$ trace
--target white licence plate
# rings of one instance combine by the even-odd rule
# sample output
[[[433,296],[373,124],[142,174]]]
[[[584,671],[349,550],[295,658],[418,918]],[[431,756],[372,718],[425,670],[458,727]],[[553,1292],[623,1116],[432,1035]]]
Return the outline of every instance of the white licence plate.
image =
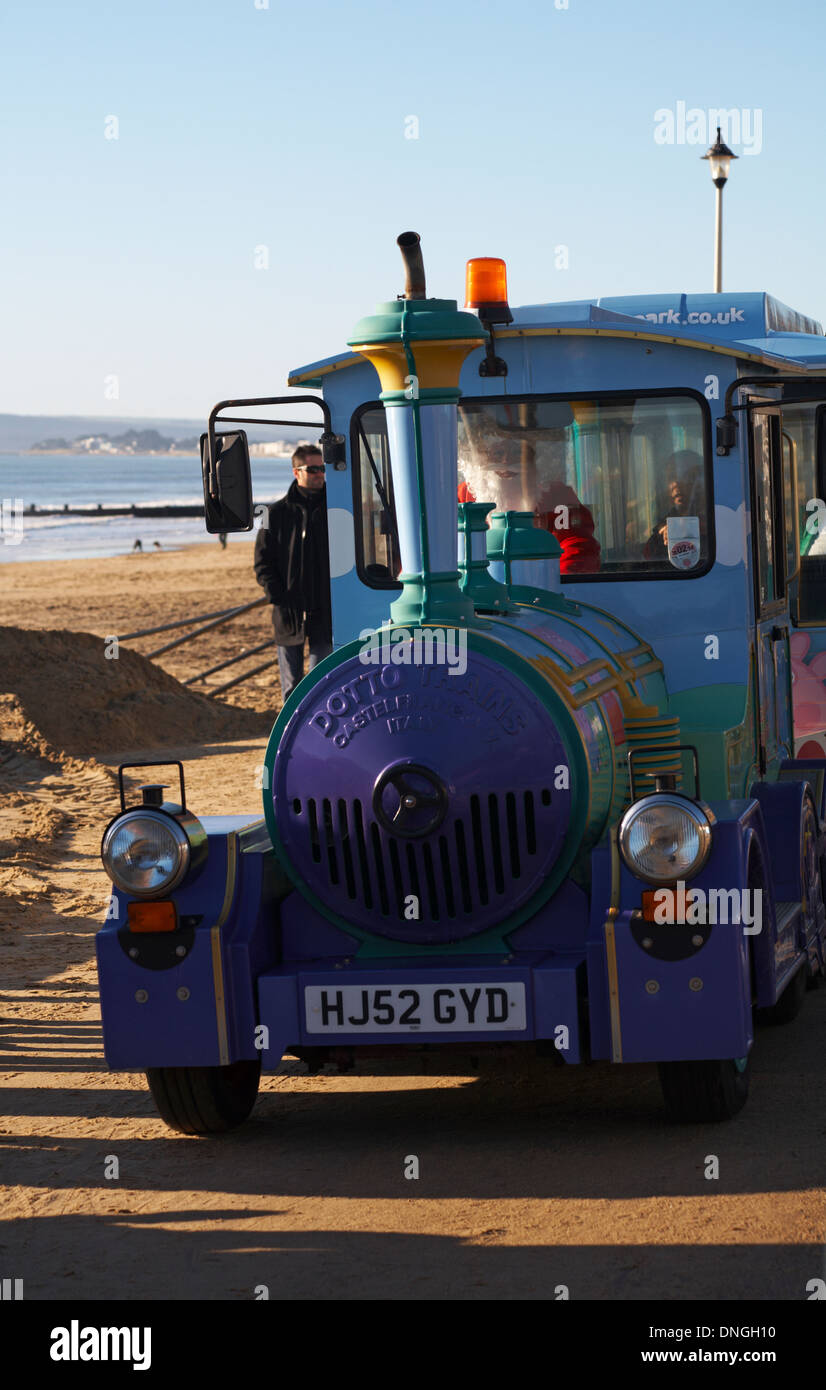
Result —
[[[375,1034],[394,1032],[480,1032],[525,1030],[526,1023],[525,983],[510,981],[479,984],[415,983],[390,986],[341,985],[305,986],[306,1032],[327,1034],[360,1032]]]

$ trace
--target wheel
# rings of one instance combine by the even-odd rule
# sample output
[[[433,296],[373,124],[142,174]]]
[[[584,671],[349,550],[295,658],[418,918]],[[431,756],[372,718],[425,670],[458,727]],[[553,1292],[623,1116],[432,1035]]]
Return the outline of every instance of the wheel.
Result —
[[[258,1093],[261,1065],[259,1061],[241,1061],[222,1067],[166,1067],[149,1069],[146,1073],[149,1088],[162,1119],[172,1128],[182,1133],[204,1135],[224,1132],[241,1124],[251,1113]]]
[[[660,1082],[667,1112],[671,1118],[681,1122],[713,1122],[733,1118],[745,1104],[749,1091],[751,1063],[749,1056],[738,1059],[709,1061],[701,1060],[659,1063]]]
[[[807,988],[808,966],[805,962],[786,987],[775,1005],[755,1011],[755,1022],[762,1026],[779,1026],[791,1022],[799,1013]]]

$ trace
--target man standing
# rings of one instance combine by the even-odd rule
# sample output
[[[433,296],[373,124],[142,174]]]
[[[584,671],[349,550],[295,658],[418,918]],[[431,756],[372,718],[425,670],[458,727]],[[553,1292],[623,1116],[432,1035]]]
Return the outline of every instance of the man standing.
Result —
[[[300,445],[292,456],[294,480],[285,496],[269,508],[267,519],[256,536],[254,568],[257,581],[265,591],[272,608],[272,621],[278,654],[283,700],[302,678],[305,639],[309,644],[309,670],[332,651],[329,558],[326,509],[325,469],[320,449],[314,445]]]

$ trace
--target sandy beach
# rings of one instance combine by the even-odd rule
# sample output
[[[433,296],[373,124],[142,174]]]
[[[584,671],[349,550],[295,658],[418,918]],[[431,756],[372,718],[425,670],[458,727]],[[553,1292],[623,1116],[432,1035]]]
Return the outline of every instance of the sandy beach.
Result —
[[[264,596],[253,575],[253,543],[235,543],[223,550],[217,540],[172,551],[149,551],[110,558],[11,564],[0,570],[0,623],[25,628],[82,630],[102,637],[127,633],[250,602]],[[177,648],[157,660],[161,667],[181,681],[272,636],[268,607],[264,606]],[[226,702],[274,715],[281,705],[277,663],[273,646],[271,670],[226,693]],[[257,656],[194,687],[204,691],[269,658],[266,650]],[[132,649],[145,655],[190,629],[183,629],[129,643]]]
[[[264,1077],[254,1115],[242,1129],[216,1142],[173,1135],[158,1119],[142,1074],[109,1073],[103,1058],[94,948],[109,892],[99,857],[101,831],[117,809],[114,768],[127,757],[180,756],[186,766],[188,802],[197,813],[260,812],[259,768],[279,695],[276,666],[229,693],[226,705],[183,688],[175,682],[269,636],[268,614],[259,608],[150,664],[140,656],[164,638],[126,644],[117,660],[106,660],[104,637],[258,598],[247,544],[100,560],[8,565],[2,572],[0,719],[0,1232],[5,1274],[24,1279],[25,1298],[250,1299],[266,1284],[271,1299],[806,1299],[807,1281],[824,1277],[823,1116],[818,1094],[826,989],[809,996],[797,1023],[759,1035],[752,1100],[736,1123],[707,1128],[664,1125],[655,1066],[550,1068],[545,1060],[435,1059],[413,1077],[396,1061],[309,1076],[304,1064],[287,1058],[278,1074]],[[404,1181],[405,1155],[421,1159],[420,1181]],[[705,1181],[708,1151],[720,1156],[720,1180]],[[121,1177],[106,1181],[104,1164],[115,1154]]]

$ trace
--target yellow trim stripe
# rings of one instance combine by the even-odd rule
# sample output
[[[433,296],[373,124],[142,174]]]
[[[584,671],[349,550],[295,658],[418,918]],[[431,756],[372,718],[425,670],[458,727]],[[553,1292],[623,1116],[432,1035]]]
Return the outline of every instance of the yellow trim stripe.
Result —
[[[219,1048],[219,1065],[229,1065],[228,1030],[224,978],[221,949],[221,928],[229,916],[234,895],[237,870],[237,832],[230,832],[227,837],[227,867],[224,899],[218,919],[211,929],[211,946],[216,1010],[217,1032]]]
[[[288,386],[300,385],[305,381],[321,377],[339,370],[361,364],[365,360],[358,354],[354,354],[341,361],[314,369],[302,369],[290,374],[287,381]]]
[[[541,336],[561,336],[626,338],[691,348],[733,357],[771,367],[782,367],[787,374],[797,373],[803,376],[810,374],[810,368],[782,357],[767,354],[751,352],[737,346],[730,346],[640,330],[617,329],[606,326],[598,328],[588,327],[560,327],[544,326],[535,328],[511,328],[497,331],[496,339]],[[356,354],[341,361],[312,370],[306,369],[299,370],[288,377],[288,385],[293,386],[359,364],[364,359]]]

